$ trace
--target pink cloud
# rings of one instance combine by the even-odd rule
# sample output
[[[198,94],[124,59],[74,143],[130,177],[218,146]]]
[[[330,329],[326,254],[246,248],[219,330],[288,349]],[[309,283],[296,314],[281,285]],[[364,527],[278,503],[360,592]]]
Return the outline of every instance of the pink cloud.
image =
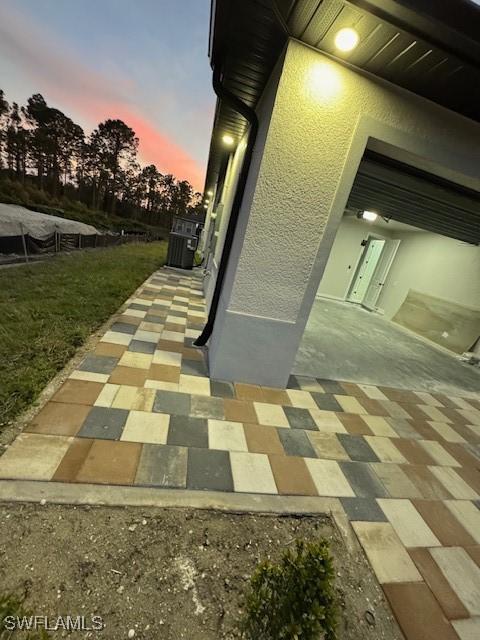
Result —
[[[75,57],[66,44],[61,42],[56,35],[35,24],[25,14],[3,1],[0,5],[0,48],[32,82],[32,92],[41,91],[47,100],[60,108],[70,108],[72,118],[81,118],[83,124],[92,127],[105,118],[120,118],[133,128],[140,140],[139,154],[143,162],[156,164],[162,173],[171,173],[179,179],[186,179],[198,190],[202,190],[205,171],[192,157],[167,134],[142,114],[140,109],[134,106],[126,96],[131,90],[131,80],[123,77],[108,79],[90,69]]]

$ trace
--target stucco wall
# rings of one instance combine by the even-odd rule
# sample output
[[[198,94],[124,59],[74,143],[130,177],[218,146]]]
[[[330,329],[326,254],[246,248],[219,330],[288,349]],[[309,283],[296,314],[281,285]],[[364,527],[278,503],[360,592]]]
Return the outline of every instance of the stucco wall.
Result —
[[[401,145],[408,148],[409,138],[415,138],[418,143],[413,146],[428,153],[428,146],[437,145],[436,161],[440,164],[448,159],[448,148],[459,171],[476,179],[478,187],[480,160],[480,126],[431,103],[393,86],[359,74],[330,60],[325,56],[295,41],[291,41],[280,81],[262,167],[252,205],[249,224],[230,305],[231,309],[291,320],[297,317],[329,214],[335,212],[336,200],[346,201],[353,179],[346,185],[342,177],[346,162],[353,178],[366,140],[358,140],[357,153],[348,156],[362,117],[372,118],[370,134],[374,137],[379,124],[393,128],[392,134]],[[251,286],[258,281],[259,270],[265,286]],[[442,146],[446,156],[440,153]]]
[[[242,219],[228,274],[230,287],[225,290],[222,309],[217,319],[211,365],[219,376],[281,385],[286,382],[312,304],[359,164],[367,144],[399,159],[428,168],[437,174],[480,190],[480,125],[387,83],[354,71],[295,41],[290,40],[276,96],[270,102],[272,107],[263,147],[258,144],[252,176],[247,186],[241,213]],[[231,344],[243,339],[250,348],[234,349]],[[273,352],[275,343],[269,336],[276,332],[278,354]],[[243,337],[243,328],[247,324],[249,333]],[[271,366],[259,366],[267,360]]]

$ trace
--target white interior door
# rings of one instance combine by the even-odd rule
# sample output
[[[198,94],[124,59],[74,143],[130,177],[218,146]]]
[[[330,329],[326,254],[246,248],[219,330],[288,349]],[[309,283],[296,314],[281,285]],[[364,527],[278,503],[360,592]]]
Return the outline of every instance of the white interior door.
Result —
[[[376,269],[386,241],[383,239],[370,238],[363,254],[348,295],[347,300],[356,303],[361,304],[365,297],[369,286]]]
[[[367,288],[365,295],[362,301],[362,305],[371,310],[376,309],[376,306],[386,280],[387,276],[399,247],[400,240],[385,240],[382,252],[378,261],[372,277]]]

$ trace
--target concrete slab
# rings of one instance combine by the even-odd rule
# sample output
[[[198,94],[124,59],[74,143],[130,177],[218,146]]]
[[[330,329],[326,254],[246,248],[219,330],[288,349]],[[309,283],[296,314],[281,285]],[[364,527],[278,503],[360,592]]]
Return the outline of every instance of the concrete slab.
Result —
[[[350,304],[322,298],[315,301],[298,351],[293,369],[294,374],[334,380],[347,380],[362,384],[381,385],[430,393],[441,392],[456,396],[463,396],[465,391],[477,392],[480,385],[480,373],[468,365],[461,363],[455,357],[402,329],[380,316]]]

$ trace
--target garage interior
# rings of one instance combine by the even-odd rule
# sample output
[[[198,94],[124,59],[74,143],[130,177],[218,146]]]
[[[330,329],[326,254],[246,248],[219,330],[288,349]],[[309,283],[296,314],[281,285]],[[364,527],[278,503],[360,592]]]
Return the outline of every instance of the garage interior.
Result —
[[[360,166],[321,281],[294,364],[293,374],[320,378],[455,394],[480,391],[480,367],[462,361],[459,356],[466,352],[480,353],[480,194],[368,151]]]

